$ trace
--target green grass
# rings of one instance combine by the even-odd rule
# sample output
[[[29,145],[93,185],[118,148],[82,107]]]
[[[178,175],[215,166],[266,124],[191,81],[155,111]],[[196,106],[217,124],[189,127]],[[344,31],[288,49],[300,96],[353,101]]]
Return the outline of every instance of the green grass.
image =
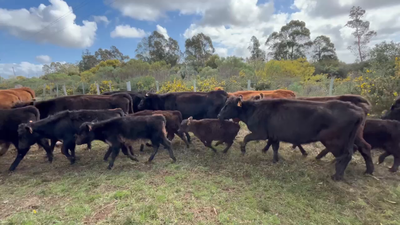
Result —
[[[190,148],[186,149],[180,140],[175,139],[173,143],[174,152],[178,160],[172,164],[166,151],[161,149],[151,165],[145,163],[153,149],[146,147],[143,153],[138,153],[138,146],[135,147],[140,162],[133,162],[120,153],[115,163],[114,169],[110,171],[106,169],[108,164],[102,160],[107,146],[98,142],[94,142],[92,151],[79,148],[76,155],[81,159],[74,165],[70,165],[67,159],[56,150],[54,164],[47,163],[42,151],[32,150],[13,174],[6,172],[15,155],[15,151],[10,151],[0,159],[0,223],[9,224],[297,224],[400,224],[400,174],[390,174],[387,168],[394,161],[390,156],[383,165],[377,165],[374,177],[362,175],[366,167],[358,153],[354,157],[347,170],[344,182],[334,182],[329,178],[334,172],[333,156],[329,156],[320,161],[313,159],[322,146],[304,145],[310,156],[303,158],[298,150],[292,150],[290,145],[283,144],[280,151],[281,159],[277,164],[272,164],[272,151],[262,155],[261,150],[266,143],[262,141],[248,144],[246,156],[242,156],[239,149],[239,144],[235,143],[227,155],[221,152],[224,146],[218,146],[219,154],[214,154],[211,150],[206,148],[194,137]],[[237,142],[243,139],[242,130]],[[375,152],[374,162],[379,153]]]

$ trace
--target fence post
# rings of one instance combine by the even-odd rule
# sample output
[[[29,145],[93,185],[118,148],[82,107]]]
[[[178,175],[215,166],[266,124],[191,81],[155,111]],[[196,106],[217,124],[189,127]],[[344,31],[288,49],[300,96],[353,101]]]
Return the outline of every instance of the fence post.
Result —
[[[43,98],[45,98],[46,84],[44,84],[43,87]]]
[[[251,88],[251,80],[249,78],[247,85],[247,89],[250,90]]]
[[[156,81],[156,89],[158,93],[159,91],[159,83],[160,82]]]
[[[129,80],[126,84],[127,86],[127,91],[131,91],[131,84]]]
[[[194,80],[193,81],[194,92],[198,91],[197,90],[196,83],[196,79]]]
[[[66,88],[64,83],[63,86],[63,91],[65,96],[67,96],[67,93]]]
[[[99,85],[96,81],[96,84],[97,94],[100,95],[100,92]]]
[[[111,81],[109,84],[109,89],[111,93],[112,90]]]
[[[329,89],[329,96],[332,96],[333,87],[334,81],[334,77],[331,77]]]
[[[85,90],[84,83],[82,83],[82,88],[83,94],[85,94]]]
[[[56,95],[58,98],[59,94],[58,83],[57,85],[56,83]]]

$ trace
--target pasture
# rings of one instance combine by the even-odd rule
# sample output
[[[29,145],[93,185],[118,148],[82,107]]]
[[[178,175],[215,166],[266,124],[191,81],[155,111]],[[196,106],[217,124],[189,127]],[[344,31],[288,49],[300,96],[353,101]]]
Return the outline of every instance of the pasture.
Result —
[[[387,168],[393,164],[393,157],[388,157],[384,163],[376,166],[374,176],[363,175],[366,166],[359,153],[355,154],[345,173],[345,180],[341,182],[332,181],[330,177],[334,171],[333,157],[329,155],[320,161],[313,159],[322,148],[321,144],[303,146],[310,155],[302,157],[298,149],[294,150],[287,144],[282,144],[280,151],[281,161],[276,164],[272,164],[272,150],[262,155],[261,150],[265,145],[265,141],[249,142],[245,156],[241,156],[239,144],[248,130],[242,129],[236,139],[235,143],[226,155],[221,152],[224,146],[218,146],[219,153],[215,154],[193,137],[193,143],[188,150],[182,141],[175,137],[173,147],[177,162],[172,164],[166,150],[161,149],[151,164],[145,163],[153,150],[146,146],[144,152],[138,153],[139,146],[135,145],[135,152],[140,162],[131,161],[120,152],[112,171],[107,170],[107,163],[102,160],[107,146],[100,142],[93,142],[93,149],[88,151],[85,144],[77,148],[79,160],[72,166],[56,147],[53,165],[47,162],[44,151],[38,151],[35,144],[14,173],[6,171],[17,153],[13,149],[0,159],[0,222],[6,224],[327,224],[400,224],[400,173],[390,174]],[[380,152],[373,151],[375,164]]]

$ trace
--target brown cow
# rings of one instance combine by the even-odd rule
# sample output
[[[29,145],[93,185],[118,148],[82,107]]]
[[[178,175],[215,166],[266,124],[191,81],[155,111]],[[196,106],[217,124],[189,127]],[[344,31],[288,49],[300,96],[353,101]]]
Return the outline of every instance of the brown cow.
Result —
[[[7,92],[12,93],[18,97],[20,102],[28,102],[32,101],[35,97],[34,91],[32,89],[25,87],[21,87],[23,88],[15,88],[3,90],[0,90],[0,94],[2,92]]]
[[[296,96],[294,92],[289,90],[277,89],[279,90],[261,91],[239,91],[231,93],[228,94],[231,96],[239,97],[242,96],[243,100],[249,100],[254,96],[256,96],[262,93],[265,99],[266,98],[271,98],[275,99],[280,98],[295,98]]]
[[[210,144],[215,140],[219,142],[215,146],[220,145],[218,144],[226,143],[226,147],[223,151],[223,153],[227,153],[227,152],[232,145],[236,136],[240,129],[239,124],[226,120],[222,121],[217,119],[210,119],[194,120],[192,116],[187,119],[183,120],[180,126],[180,132],[192,132],[195,136],[199,138],[202,143],[207,147],[211,148],[215,152],[217,152],[215,148]]]
[[[0,90],[0,109],[10,109],[16,104],[20,102],[20,99],[14,92],[6,90]]]

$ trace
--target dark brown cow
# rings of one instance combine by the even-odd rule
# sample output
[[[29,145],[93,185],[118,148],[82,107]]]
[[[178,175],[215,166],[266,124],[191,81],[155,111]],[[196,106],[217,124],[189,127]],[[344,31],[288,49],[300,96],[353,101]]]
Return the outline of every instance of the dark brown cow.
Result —
[[[105,142],[110,146],[108,151],[112,151],[112,156],[108,168],[111,169],[117,156],[121,147],[128,146],[131,148],[133,142],[137,140],[146,139],[151,141],[154,151],[148,161],[152,161],[157,153],[161,143],[168,151],[171,158],[175,163],[176,159],[171,148],[171,143],[166,137],[166,120],[164,116],[156,114],[158,115],[146,116],[139,116],[133,117],[129,116],[107,120],[96,123],[86,123],[82,124],[78,133],[76,140],[76,144],[80,145],[95,140],[99,140]],[[132,151],[128,151],[129,154]]]
[[[393,120],[367,119],[364,127],[363,136],[366,141],[370,144],[373,149],[380,148],[385,150],[385,153],[381,154],[379,158],[379,164],[381,164],[387,156],[394,155],[394,161],[393,165],[390,169],[391,172],[396,172],[400,164],[400,122]],[[330,152],[327,150],[322,150],[316,158],[320,159]]]
[[[324,102],[317,102],[286,99],[270,99],[255,101],[242,101],[240,98],[230,97],[218,116],[221,120],[233,118],[238,118],[246,124],[251,133],[246,136],[241,147],[242,152],[245,153],[245,146],[249,141],[258,140],[264,140],[268,139],[272,144],[274,155],[273,162],[277,162],[279,159],[278,155],[279,143],[281,141],[297,145],[310,143],[319,141],[335,155],[336,159],[336,172],[331,179],[338,180],[342,179],[346,168],[352,157],[354,141],[356,134],[365,118],[364,112],[361,108],[350,103],[335,100]]]
[[[189,146],[188,139],[187,141],[182,132],[178,130],[182,121],[182,116],[180,112],[175,110],[174,111],[170,111],[166,110],[165,111],[161,110],[154,111],[150,110],[145,110],[129,115],[132,116],[147,116],[152,115],[159,114],[163,115],[166,119],[166,124],[167,138],[171,141],[172,141],[176,133],[185,143],[189,148]],[[140,148],[140,151],[143,151],[143,143]],[[190,137],[188,133],[185,134]]]
[[[126,114],[133,112],[132,105],[132,99],[130,95],[123,93],[118,94],[109,95],[77,95],[60,97],[44,101],[27,103],[33,105],[39,109],[41,118],[42,119],[55,114],[62,111],[69,110],[75,110],[88,109],[92,110],[103,109],[108,109],[121,108]],[[16,107],[27,105],[26,103],[22,103],[15,106]]]
[[[216,119],[209,119],[195,120],[190,116],[189,118],[182,121],[180,128],[181,131],[186,132],[192,132],[195,136],[199,138],[202,143],[207,147],[211,148],[215,152],[217,152],[215,148],[212,145],[212,141],[218,141],[217,145],[224,143],[226,143],[226,147],[223,151],[223,153],[227,153],[227,152],[232,145],[236,136],[240,129],[239,124],[229,121],[223,121]]]

